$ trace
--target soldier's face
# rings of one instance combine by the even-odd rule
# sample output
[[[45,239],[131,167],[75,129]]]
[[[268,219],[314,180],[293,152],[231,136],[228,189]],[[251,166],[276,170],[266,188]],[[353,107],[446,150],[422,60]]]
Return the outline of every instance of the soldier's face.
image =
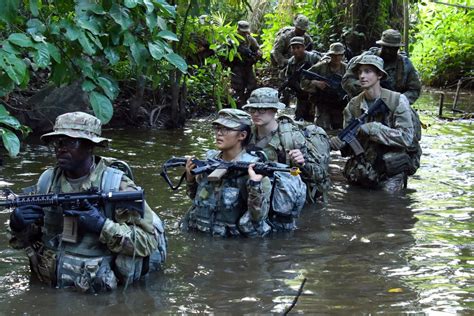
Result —
[[[382,75],[379,75],[379,72],[376,67],[375,67],[371,65],[360,65],[358,71],[360,84],[363,89],[368,89],[379,83],[381,78],[382,78]]]
[[[263,109],[249,108],[249,112],[252,118],[253,124],[257,127],[262,127],[274,121],[275,119],[276,110],[271,108]]]
[[[217,123],[214,127],[216,140],[216,146],[219,150],[224,151],[230,150],[242,145],[241,144],[246,137],[248,132],[231,129]]]
[[[305,51],[305,47],[302,45],[291,45],[291,51],[293,55],[296,59],[300,59],[304,57]]]
[[[331,63],[336,65],[340,65],[342,62],[344,55],[340,54],[332,54],[330,55],[331,59]]]
[[[398,47],[382,46],[380,56],[385,62],[388,62],[396,60],[399,48]]]
[[[68,137],[66,136],[62,136],[53,139],[50,143],[53,145],[55,151],[57,162],[57,166],[64,171],[69,172],[75,172],[78,170],[83,168],[85,164],[89,162],[89,158],[92,154],[93,144],[86,140]]]

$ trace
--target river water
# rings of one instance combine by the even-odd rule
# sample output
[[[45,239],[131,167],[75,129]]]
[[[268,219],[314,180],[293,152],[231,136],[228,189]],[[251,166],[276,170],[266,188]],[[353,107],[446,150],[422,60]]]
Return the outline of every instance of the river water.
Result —
[[[161,164],[170,157],[191,154],[202,156],[204,151],[213,147],[213,136],[207,120],[191,121],[183,131],[117,130],[106,131],[104,135],[114,139],[111,148],[97,153],[127,160],[134,170],[136,182],[146,190],[147,201],[166,222],[169,243],[168,260],[163,271],[152,275],[125,290],[93,296],[49,288],[29,279],[28,263],[24,253],[8,247],[8,210],[1,211],[0,254],[0,315],[81,315],[85,314],[126,315],[193,313],[242,314],[283,313],[292,302],[304,278],[307,280],[297,303],[291,312],[315,315],[338,314],[412,313],[429,314],[474,314],[473,197],[474,163],[473,157],[474,131],[472,120],[440,120],[434,117],[436,112],[434,95],[426,94],[417,103],[423,122],[430,126],[424,131],[422,165],[415,176],[410,178],[407,192],[397,196],[348,186],[340,174],[344,161],[334,152],[331,167],[333,186],[327,205],[317,205],[305,209],[299,221],[299,228],[296,232],[255,239],[221,239],[194,233],[183,233],[176,226],[190,204],[182,189],[172,192],[159,175]],[[53,151],[33,137],[17,159],[5,158],[0,171],[0,187],[8,186],[15,190],[32,185],[45,167],[54,165]],[[174,172],[175,181],[180,172]]]

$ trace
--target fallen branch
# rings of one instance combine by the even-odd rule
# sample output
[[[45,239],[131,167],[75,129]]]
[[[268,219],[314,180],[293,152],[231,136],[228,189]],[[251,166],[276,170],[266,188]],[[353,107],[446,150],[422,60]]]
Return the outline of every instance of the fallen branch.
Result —
[[[296,304],[298,300],[298,299],[301,295],[303,290],[303,288],[306,282],[307,278],[304,278],[295,297],[293,300],[292,304],[289,306],[283,314],[283,316],[286,316],[293,308]]]

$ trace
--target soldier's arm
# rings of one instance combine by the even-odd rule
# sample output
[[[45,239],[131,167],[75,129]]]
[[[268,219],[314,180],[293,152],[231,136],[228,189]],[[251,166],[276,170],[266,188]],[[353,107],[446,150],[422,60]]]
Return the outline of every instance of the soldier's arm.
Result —
[[[317,88],[316,81],[318,80],[311,80],[307,78],[303,75],[300,82],[300,85],[302,90],[310,93],[314,93],[318,91],[318,86]],[[319,75],[320,63],[317,63],[309,68],[308,71],[316,73],[318,73]]]
[[[124,209],[115,209],[115,221],[107,219],[100,234],[100,241],[107,245],[108,249],[115,253],[119,253],[131,256],[135,255],[142,257],[148,256],[158,247],[159,239],[153,225],[153,212],[146,202],[143,219],[137,212]],[[132,191],[137,189],[134,183],[124,175],[120,187],[120,191]]]
[[[407,82],[406,91],[402,94],[406,96],[410,104],[412,104],[419,98],[421,91],[421,82],[418,73],[409,59],[406,60],[408,71]]]
[[[408,100],[404,95],[400,95],[400,99],[399,104],[396,108],[394,114],[394,126],[390,127],[378,122],[372,122],[363,125],[361,128],[364,129],[364,132],[369,135],[372,141],[389,146],[405,148],[409,147],[413,143],[414,131],[411,110]]]
[[[288,59],[283,54],[287,47],[285,47],[285,41],[283,37],[283,36],[281,37],[275,41],[274,46],[271,53],[274,59],[277,63],[279,67],[280,68],[281,68],[285,67],[288,63]]]
[[[254,223],[260,223],[268,217],[269,207],[269,203],[271,190],[271,186],[270,181],[268,177],[264,177],[258,184],[251,184],[247,181],[247,190],[248,194],[247,203],[251,218]]]

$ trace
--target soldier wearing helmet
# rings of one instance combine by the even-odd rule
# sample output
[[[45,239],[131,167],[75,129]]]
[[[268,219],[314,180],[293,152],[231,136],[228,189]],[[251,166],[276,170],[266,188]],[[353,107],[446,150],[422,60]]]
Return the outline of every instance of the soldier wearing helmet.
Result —
[[[43,208],[37,205],[27,205],[16,208],[11,214],[10,225],[12,236],[10,243],[16,249],[26,248],[33,273],[42,281],[52,286],[63,288],[72,287],[82,292],[93,293],[114,290],[120,283],[127,284],[136,280],[149,271],[157,268],[164,262],[166,255],[166,243],[163,224],[159,218],[145,202],[143,218],[137,211],[125,207],[115,208],[111,205],[93,205],[85,202],[78,210],[71,210],[65,205]],[[134,191],[139,189],[132,180],[133,176],[127,164],[116,159],[97,156],[93,154],[94,146],[106,146],[110,140],[101,136],[101,121],[93,116],[82,112],[73,112],[58,116],[54,126],[54,131],[43,135],[41,139],[53,147],[56,157],[56,166],[45,171],[31,190],[39,194],[84,192],[93,189],[98,189],[104,192],[117,191]]]
[[[383,32],[380,40],[376,42],[381,48],[375,47],[371,48],[366,52],[361,55],[352,58],[349,63],[347,71],[342,80],[342,85],[344,89],[350,97],[354,97],[363,90],[357,77],[357,73],[353,70],[360,58],[364,55],[375,55],[381,57],[384,63],[384,71],[388,74],[381,82],[382,87],[394,91],[402,93],[409,101],[412,105],[418,98],[421,92],[421,82],[417,72],[409,58],[403,54],[399,53],[399,48],[403,45],[401,41],[401,35],[399,31],[392,29],[388,29]]]
[[[388,76],[384,68],[384,61],[379,56],[366,54],[360,57],[353,67],[353,71],[358,74],[358,79],[363,92],[351,99],[344,111],[344,128],[353,120],[359,117],[379,100],[384,101],[381,110],[368,117],[360,127],[357,136],[358,140],[365,152],[357,156],[352,152],[348,146],[337,137],[331,137],[331,149],[341,149],[342,156],[351,156],[346,163],[343,173],[350,183],[372,188],[380,188],[388,192],[396,192],[406,187],[407,177],[415,172],[419,165],[419,156],[421,152],[418,142],[421,136],[417,136],[415,125],[416,117],[405,95],[381,87],[381,81]]]

